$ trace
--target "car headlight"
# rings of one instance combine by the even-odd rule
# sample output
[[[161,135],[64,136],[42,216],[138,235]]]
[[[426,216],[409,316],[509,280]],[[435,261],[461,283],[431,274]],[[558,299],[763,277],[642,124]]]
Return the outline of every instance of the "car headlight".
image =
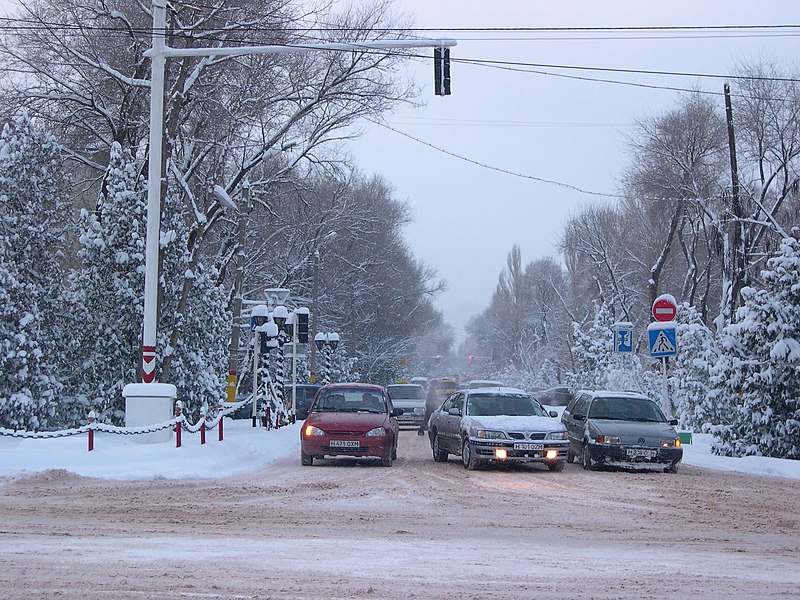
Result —
[[[501,431],[487,430],[477,430],[477,437],[484,439],[508,439],[505,433]]]
[[[385,435],[386,433],[384,427],[377,427],[365,433],[367,437],[380,437]]]
[[[620,436],[612,436],[598,435],[596,442],[603,444],[620,444]]]
[[[317,436],[324,436],[325,432],[317,427],[312,425],[307,425],[304,430],[304,435],[308,437]]]
[[[680,447],[681,443],[680,442],[680,438],[671,438],[667,439],[661,439],[661,447],[669,448],[674,447]]]
[[[414,413],[420,415],[424,415],[425,413],[425,409],[423,408],[418,407],[414,409]]]
[[[568,435],[567,431],[557,432],[551,432],[546,434],[545,439],[550,440],[559,440],[568,439]]]

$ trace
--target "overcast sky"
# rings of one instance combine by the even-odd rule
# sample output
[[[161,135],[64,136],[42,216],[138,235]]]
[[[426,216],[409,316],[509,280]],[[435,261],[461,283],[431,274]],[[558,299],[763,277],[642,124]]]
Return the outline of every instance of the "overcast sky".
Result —
[[[672,109],[680,92],[567,78],[452,62],[452,96],[435,97],[431,62],[421,60],[407,65],[422,90],[423,107],[387,115],[385,123],[423,141],[480,163],[540,179],[553,180],[585,190],[611,194],[618,192],[618,180],[629,161],[625,139],[635,121]],[[364,137],[349,147],[364,172],[382,174],[394,187],[398,198],[409,201],[416,221],[407,229],[406,239],[417,257],[436,268],[450,289],[435,302],[461,338],[466,321],[486,308],[513,243],[520,245],[524,264],[544,256],[559,258],[557,244],[566,219],[589,203],[615,201],[532,179],[504,174],[460,160],[391,131],[367,124]],[[738,31],[648,32],[425,31],[427,37],[451,37],[459,40],[450,57],[519,63],[726,75],[734,72],[737,64],[762,60],[779,63],[788,71],[795,71],[800,49],[800,30]],[[800,3],[793,1],[677,1],[395,0],[397,7],[412,15],[418,28],[510,28],[765,25],[800,25]],[[547,72],[580,77],[722,92],[724,79],[540,68]]]

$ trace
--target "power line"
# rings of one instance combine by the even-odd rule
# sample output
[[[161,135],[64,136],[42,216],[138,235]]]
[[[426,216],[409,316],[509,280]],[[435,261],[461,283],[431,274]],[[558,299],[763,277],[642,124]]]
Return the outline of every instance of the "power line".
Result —
[[[463,156],[440,147],[397,129],[385,123],[376,120],[368,119],[371,122],[377,125],[442,153],[477,166],[490,170],[517,177],[557,186],[584,194],[594,196],[621,199],[626,197],[621,195],[582,189],[574,185],[558,181],[521,173],[494,166]]]

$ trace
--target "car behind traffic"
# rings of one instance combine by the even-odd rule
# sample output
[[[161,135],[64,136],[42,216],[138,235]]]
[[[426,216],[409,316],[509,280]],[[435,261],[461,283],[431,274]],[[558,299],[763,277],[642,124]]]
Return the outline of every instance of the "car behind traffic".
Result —
[[[386,389],[392,404],[396,408],[402,409],[403,413],[397,417],[398,423],[400,427],[412,427],[417,428],[423,424],[426,412],[426,393],[422,386],[417,384],[394,384],[386,386]]]

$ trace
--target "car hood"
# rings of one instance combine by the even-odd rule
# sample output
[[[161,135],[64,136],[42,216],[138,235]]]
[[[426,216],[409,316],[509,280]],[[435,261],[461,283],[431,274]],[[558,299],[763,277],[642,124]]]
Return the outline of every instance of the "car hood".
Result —
[[[590,426],[600,434],[605,435],[628,437],[647,437],[661,438],[678,437],[674,427],[665,422],[650,422],[590,419]]]
[[[384,425],[387,419],[386,413],[348,412],[316,412],[310,414],[303,425],[313,425],[318,427],[324,431],[347,431],[357,433],[362,432],[366,432],[376,427]]]
[[[466,419],[471,427],[494,430],[528,432],[545,432],[564,431],[565,429],[562,423],[556,419],[549,417],[527,416],[479,416],[471,417],[467,416]]]

